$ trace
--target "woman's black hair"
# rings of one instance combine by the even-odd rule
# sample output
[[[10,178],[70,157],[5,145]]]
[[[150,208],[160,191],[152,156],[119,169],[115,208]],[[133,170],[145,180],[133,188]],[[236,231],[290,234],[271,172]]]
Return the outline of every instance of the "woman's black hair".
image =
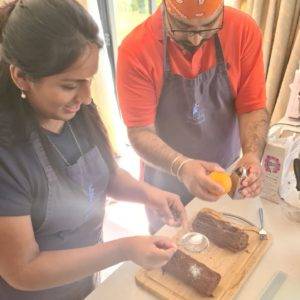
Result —
[[[82,55],[88,44],[95,44],[99,49],[104,46],[98,35],[98,29],[97,25],[85,9],[75,0],[13,0],[0,7],[0,146],[10,147],[21,140],[28,141],[32,130],[37,129],[47,150],[50,157],[49,149],[45,135],[38,125],[33,110],[27,102],[20,99],[20,91],[14,83],[10,75],[10,65],[14,65],[21,69],[25,76],[33,80],[38,80],[44,77],[58,74],[69,67]],[[81,108],[78,113],[84,121],[89,140],[99,147],[111,171],[115,171],[115,163],[105,127],[94,104]],[[52,160],[53,165],[56,162]]]

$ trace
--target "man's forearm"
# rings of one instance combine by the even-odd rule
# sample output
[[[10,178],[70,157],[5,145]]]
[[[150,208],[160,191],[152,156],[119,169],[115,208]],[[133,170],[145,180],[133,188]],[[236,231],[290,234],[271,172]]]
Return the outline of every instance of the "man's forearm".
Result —
[[[240,135],[243,154],[250,153],[256,154],[259,159],[261,159],[265,147],[267,135],[269,127],[269,115],[266,109],[261,109],[248,113],[244,113],[239,116],[239,121]]]
[[[154,126],[149,126],[147,127],[137,127],[128,129],[128,134],[130,141],[132,145],[136,151],[145,161],[153,166],[162,170],[169,173],[172,162],[174,162],[172,170],[176,172],[177,169],[181,162],[186,159],[186,157],[177,152],[169,146],[156,134]]]

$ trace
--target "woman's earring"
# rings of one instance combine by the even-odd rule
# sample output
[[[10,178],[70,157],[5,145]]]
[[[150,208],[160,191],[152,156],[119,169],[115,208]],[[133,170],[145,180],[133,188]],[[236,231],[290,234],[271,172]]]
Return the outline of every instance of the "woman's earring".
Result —
[[[22,89],[21,92],[21,99],[24,99],[22,100],[26,99],[26,95]]]

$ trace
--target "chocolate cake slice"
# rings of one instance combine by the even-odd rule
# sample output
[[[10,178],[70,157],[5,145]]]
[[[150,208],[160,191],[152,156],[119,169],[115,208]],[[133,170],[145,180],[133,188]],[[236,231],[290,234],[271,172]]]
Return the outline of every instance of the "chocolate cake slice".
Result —
[[[230,223],[222,220],[220,214],[211,210],[204,210],[200,211],[194,220],[192,226],[194,231],[199,232],[205,235],[214,243],[219,247],[228,249],[234,252],[238,252],[247,248],[249,238],[248,234],[239,228],[234,226]]]
[[[190,256],[186,254],[181,250],[177,250],[173,256],[170,260],[166,265],[162,267],[163,271],[168,273],[172,275],[195,289],[200,293],[205,296],[212,296],[213,292],[219,283],[221,278],[220,274],[212,270],[203,264],[197,261]]]

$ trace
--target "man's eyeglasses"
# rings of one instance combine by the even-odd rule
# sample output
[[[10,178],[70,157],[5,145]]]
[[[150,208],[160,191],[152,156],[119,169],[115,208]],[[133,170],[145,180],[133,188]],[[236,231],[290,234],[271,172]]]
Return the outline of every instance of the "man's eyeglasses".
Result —
[[[200,36],[205,38],[206,37],[212,33],[215,33],[223,28],[224,14],[224,6],[221,15],[222,13],[222,21],[219,27],[208,29],[201,30],[197,31],[191,30],[173,29],[170,21],[170,17],[165,4],[165,12],[168,24],[171,32],[175,38],[178,37],[178,38],[183,37],[192,37],[196,35],[200,35]],[[216,20],[217,21],[219,18],[216,19]]]

